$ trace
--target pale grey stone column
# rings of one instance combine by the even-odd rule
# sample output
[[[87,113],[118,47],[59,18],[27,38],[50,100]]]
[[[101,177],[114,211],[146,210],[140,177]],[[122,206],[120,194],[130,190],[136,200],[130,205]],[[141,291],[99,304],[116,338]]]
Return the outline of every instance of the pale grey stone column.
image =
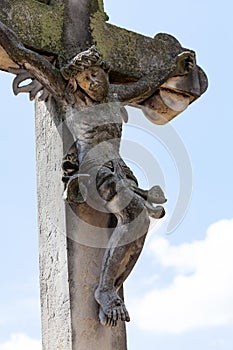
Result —
[[[65,143],[64,136],[65,132],[61,126],[57,128],[59,122],[52,104],[46,108],[45,104],[41,102],[36,102],[36,129],[37,163],[38,213],[39,239],[40,271],[42,331],[43,350],[127,350],[125,324],[122,322],[114,329],[104,327],[98,323],[98,307],[93,295],[98,282],[104,249],[102,247],[110,233],[104,227],[109,220],[109,216],[105,214],[98,214],[84,204],[72,209],[66,205],[62,197],[63,193],[61,162],[64,152]],[[47,108],[52,109],[50,113]]]
[[[54,122],[44,103],[36,102],[36,131],[37,177],[38,209],[39,245],[40,285],[42,323],[42,334],[43,350],[72,350],[72,342],[71,319],[68,277],[67,242],[65,231],[66,222],[65,211],[65,204],[62,198],[63,186],[61,180],[61,161],[63,154],[63,144],[62,139],[57,130]]]

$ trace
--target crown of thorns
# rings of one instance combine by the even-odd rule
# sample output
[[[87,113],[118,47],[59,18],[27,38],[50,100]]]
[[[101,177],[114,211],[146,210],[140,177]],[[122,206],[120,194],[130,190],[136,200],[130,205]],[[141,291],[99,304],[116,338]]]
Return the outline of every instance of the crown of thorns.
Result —
[[[102,59],[100,54],[96,47],[94,45],[89,48],[89,49],[78,54],[71,60],[68,64],[61,68],[61,73],[66,80],[70,80],[68,79],[73,78],[77,75],[78,72],[82,72],[83,70],[92,66],[100,66],[103,70],[107,72],[110,70],[110,66],[108,62]]]

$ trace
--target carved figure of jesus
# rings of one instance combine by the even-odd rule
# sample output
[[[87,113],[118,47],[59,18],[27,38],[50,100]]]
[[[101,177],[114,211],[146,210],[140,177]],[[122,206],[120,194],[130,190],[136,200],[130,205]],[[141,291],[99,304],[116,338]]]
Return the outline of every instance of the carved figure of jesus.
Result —
[[[77,101],[82,105],[83,101],[90,107],[82,110],[72,108],[71,127],[75,136],[77,153],[73,151],[65,157],[63,165],[66,174],[65,178],[66,184],[66,200],[71,203],[78,203],[86,200],[89,204],[94,202],[95,208],[106,210],[117,217],[117,225],[112,234],[105,252],[103,260],[99,284],[95,292],[95,297],[100,307],[99,319],[103,325],[115,326],[118,320],[129,321],[129,316],[124,303],[118,294],[119,290],[135,264],[142,250],[149,226],[149,215],[158,219],[164,216],[165,212],[162,206],[153,207],[152,203],[163,204],[166,200],[162,191],[158,186],[152,188],[150,192],[139,189],[136,178],[121,158],[119,152],[122,129],[122,105],[115,101],[123,100],[126,93],[128,98],[131,94],[135,98],[135,85],[128,87],[110,86],[108,79],[108,65],[102,60],[94,47],[77,55],[67,67],[63,67],[61,71],[64,77],[68,80],[68,84],[73,91]],[[84,199],[78,189],[80,180],[86,188],[85,195],[88,197]],[[150,92],[150,86],[141,84],[139,99],[142,93]],[[78,115],[74,124],[74,114]],[[66,121],[69,125],[69,116]]]
[[[91,205],[115,215],[117,222],[116,226],[112,233],[105,251],[98,285],[95,291],[95,298],[99,306],[99,319],[102,324],[108,326],[116,326],[118,321],[130,321],[129,315],[123,300],[117,293],[132,270],[142,250],[149,227],[149,216],[159,219],[164,216],[165,212],[161,204],[167,202],[160,187],[156,186],[147,192],[138,187],[137,179],[121,158],[119,151],[122,128],[122,119],[125,119],[124,104],[141,104],[155,93],[170,77],[186,75],[195,65],[194,57],[192,52],[185,52],[177,56],[171,63],[170,67],[143,77],[136,82],[129,85],[117,85],[109,83],[109,65],[103,60],[95,47],[78,54],[65,66],[60,68],[53,65],[44,57],[24,47],[15,34],[0,21],[0,43],[16,63],[20,65],[21,69],[10,71],[17,74],[14,84],[14,92],[29,92],[33,99],[38,91],[44,90],[40,98],[45,101],[49,95],[55,99],[66,120],[67,124],[73,135],[75,146],[64,158],[63,162],[65,190],[65,197],[68,202],[77,205],[84,201]],[[32,83],[23,88],[18,85],[28,77],[32,77]]]

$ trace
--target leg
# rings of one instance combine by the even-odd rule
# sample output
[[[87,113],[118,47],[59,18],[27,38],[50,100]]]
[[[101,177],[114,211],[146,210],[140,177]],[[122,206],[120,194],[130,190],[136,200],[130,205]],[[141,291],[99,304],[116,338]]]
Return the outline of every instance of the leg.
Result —
[[[141,237],[137,239],[134,243],[133,247],[133,250],[130,255],[126,265],[125,264],[125,268],[120,270],[119,272],[120,272],[115,281],[115,288],[117,292],[120,289],[132,270],[136,263],[141,253],[146,238],[146,234]]]
[[[100,306],[100,320],[103,325],[114,326],[117,324],[117,320],[130,321],[129,316],[123,301],[116,292],[116,285],[118,286],[119,277],[125,279],[130,273],[139,255],[142,250],[144,241],[149,227],[149,217],[143,203],[139,197],[133,194],[132,200],[123,210],[116,212],[116,208],[119,204],[122,198],[119,198],[119,193],[109,203],[109,209],[114,212],[118,220],[118,223],[110,239],[103,259],[99,285],[95,293],[95,297]]]

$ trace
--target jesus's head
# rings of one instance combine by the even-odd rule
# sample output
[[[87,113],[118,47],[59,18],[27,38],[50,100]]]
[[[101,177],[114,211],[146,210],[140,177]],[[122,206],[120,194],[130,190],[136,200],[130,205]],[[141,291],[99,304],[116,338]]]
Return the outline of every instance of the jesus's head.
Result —
[[[70,63],[61,69],[61,73],[66,80],[71,80],[75,81],[86,94],[93,100],[99,102],[104,101],[108,94],[109,84],[109,80],[108,76],[109,66],[106,61],[102,60],[98,51],[93,45],[91,48],[85,51],[80,53],[74,57]]]

